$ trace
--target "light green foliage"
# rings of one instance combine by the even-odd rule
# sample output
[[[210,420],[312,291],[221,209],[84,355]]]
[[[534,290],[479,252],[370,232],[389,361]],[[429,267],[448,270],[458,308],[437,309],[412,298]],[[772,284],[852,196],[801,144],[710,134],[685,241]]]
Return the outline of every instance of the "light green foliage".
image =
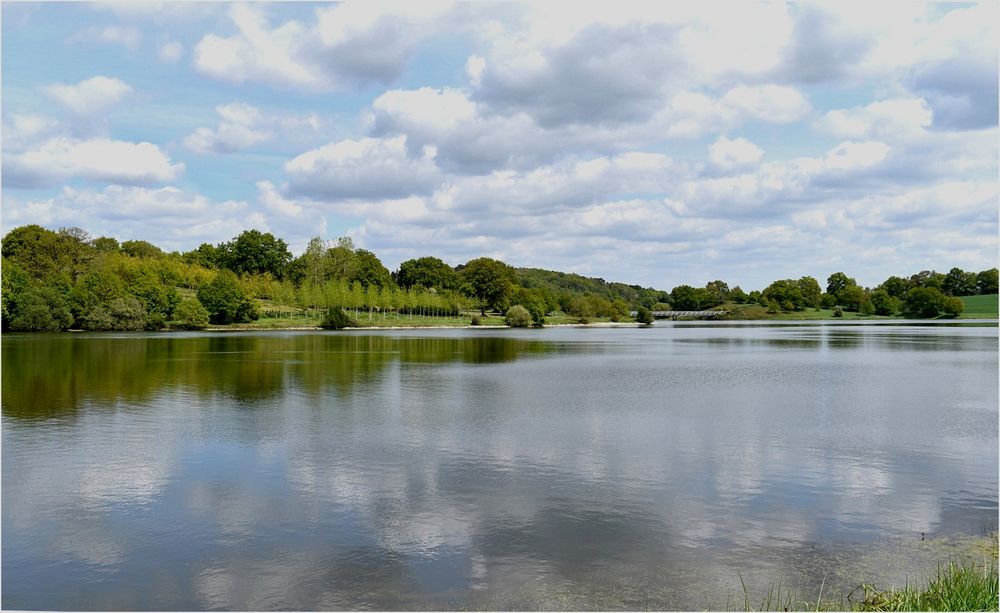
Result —
[[[645,307],[641,306],[637,309],[637,313],[635,318],[638,323],[645,324],[652,324],[654,320],[653,318],[652,311],[651,311]]]
[[[922,590],[910,586],[897,590],[880,590],[870,585],[864,585],[865,600],[853,608],[858,611],[997,611],[1000,604],[998,597],[998,574],[996,566],[985,568],[973,566],[960,566],[949,562],[947,569],[939,569],[936,577]]]
[[[520,305],[513,305],[507,312],[504,320],[506,324],[511,327],[528,327],[532,322],[532,317],[527,309]]]
[[[773,282],[762,293],[762,297],[769,302],[771,307],[776,311],[779,309],[786,311],[791,311],[800,310],[805,307],[810,305],[802,291],[802,286],[799,281],[792,279],[786,279]]]
[[[96,251],[100,253],[118,253],[120,250],[120,245],[118,241],[111,237],[106,237],[102,236],[92,240],[91,244]]]
[[[234,274],[226,269],[219,272],[215,280],[201,287],[197,294],[198,299],[208,312],[211,324],[223,324],[253,321],[259,318],[260,313],[253,299],[247,295]]]
[[[159,248],[149,242],[141,240],[129,240],[121,243],[120,250],[127,255],[140,258],[160,258],[165,256],[164,252]]]
[[[192,298],[186,298],[174,309],[172,327],[191,330],[204,329],[209,323],[209,313],[205,307],[196,299]]]
[[[856,285],[849,285],[841,290],[837,295],[839,304],[848,310],[858,312],[866,308],[864,305],[870,301],[867,294],[864,289]]]
[[[952,317],[957,317],[965,310],[965,306],[963,302],[960,298],[953,296],[946,296],[943,301],[942,305],[942,309],[945,314]]]

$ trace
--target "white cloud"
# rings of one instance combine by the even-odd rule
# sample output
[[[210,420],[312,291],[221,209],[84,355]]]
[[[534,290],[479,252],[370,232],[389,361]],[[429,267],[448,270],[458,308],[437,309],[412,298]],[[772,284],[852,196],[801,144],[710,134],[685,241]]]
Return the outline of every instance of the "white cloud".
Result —
[[[142,41],[142,32],[137,27],[112,25],[110,26],[88,28],[77,33],[70,37],[70,42],[93,42],[121,44],[131,51],[137,50]]]
[[[120,101],[126,96],[134,91],[132,87],[118,79],[101,76],[95,76],[75,84],[55,84],[45,87],[44,91],[61,105],[74,113],[81,115],[88,115],[98,113],[106,110]]]
[[[933,120],[933,113],[924,100],[911,98],[897,98],[874,102],[864,107],[832,110],[823,115],[817,123],[818,127],[837,136],[851,138],[875,137],[880,138],[903,138],[924,133],[931,125]]]
[[[383,139],[368,138],[335,142],[299,155],[285,164],[285,170],[289,177],[289,190],[292,194],[323,200],[400,198],[414,194],[429,193],[441,182],[441,175],[434,161],[434,150],[427,147],[418,157],[410,157],[406,147],[406,137],[400,136]]]
[[[182,56],[184,51],[183,45],[176,41],[169,41],[164,43],[159,47],[158,56],[160,60],[169,63],[177,62]]]
[[[194,48],[194,65],[200,72],[221,80],[237,83],[258,82],[278,87],[288,86],[310,90],[324,90],[369,81],[387,82],[399,76],[417,43],[436,31],[438,18],[448,6],[434,3],[382,3],[374,4],[344,3],[316,9],[316,22],[306,24],[293,19],[272,27],[262,9],[251,5],[233,5],[230,10],[230,17],[238,32],[227,37],[209,33]]]
[[[266,130],[255,129],[262,121],[261,113],[257,108],[243,103],[233,103],[216,107],[216,112],[222,118],[216,129],[198,128],[184,139],[185,146],[198,153],[231,153],[243,150],[270,138],[271,134]]]
[[[56,119],[42,115],[30,113],[12,113],[4,118],[3,127],[3,149],[9,152],[22,149],[29,144],[54,133],[59,127],[59,123]]]
[[[748,86],[742,85],[729,90],[722,98],[722,103],[755,119],[771,123],[790,123],[798,120],[805,116],[810,110],[810,106],[804,95],[793,87],[776,85]]]
[[[5,155],[3,161],[5,183],[16,186],[43,186],[74,178],[81,178],[129,184],[146,184],[170,181],[180,176],[184,170],[184,163],[175,163],[154,144],[147,142],[136,143],[100,138],[81,140],[64,137],[55,137],[23,152]]]
[[[763,157],[764,151],[748,140],[744,138],[729,139],[721,135],[709,148],[709,158],[714,165],[721,169],[726,170],[757,165]]]
[[[889,145],[875,141],[869,141],[856,143],[849,140],[838,145],[826,154],[824,161],[824,168],[832,170],[854,170],[866,168],[876,165],[885,160],[891,149]]]

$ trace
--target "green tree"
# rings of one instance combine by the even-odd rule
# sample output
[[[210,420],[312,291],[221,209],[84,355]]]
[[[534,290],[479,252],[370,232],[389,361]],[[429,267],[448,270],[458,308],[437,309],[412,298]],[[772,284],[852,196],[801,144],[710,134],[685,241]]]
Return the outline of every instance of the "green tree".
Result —
[[[253,274],[270,273],[276,278],[280,279],[284,277],[286,268],[292,259],[292,254],[288,250],[287,245],[283,240],[276,238],[270,233],[262,233],[257,230],[247,230],[230,241],[219,246],[219,259],[222,266],[238,274],[248,273]]]
[[[887,280],[882,283],[879,287],[893,297],[899,299],[904,298],[911,285],[909,281],[897,276],[890,276]]]
[[[115,238],[102,236],[92,240],[91,245],[98,253],[118,253],[120,250],[120,244]]]
[[[977,274],[976,283],[977,293],[981,295],[994,294],[998,293],[998,268],[991,269],[982,271]]]
[[[452,289],[458,287],[458,277],[453,268],[438,258],[429,256],[408,260],[401,263],[398,271],[395,275],[396,282],[400,287],[407,288],[419,285],[427,288]]]
[[[505,316],[505,324],[511,327],[528,327],[532,322],[532,317],[528,310],[520,305],[513,305],[507,312]]]
[[[90,330],[135,331],[144,329],[147,324],[147,314],[141,302],[132,296],[126,296],[104,301],[92,306],[82,315],[81,321],[83,329]]]
[[[848,277],[844,272],[836,272],[828,277],[828,283],[826,291],[836,297],[840,301],[840,292],[850,286],[857,286],[855,279]]]
[[[822,291],[817,280],[810,276],[804,276],[798,280],[797,284],[802,295],[803,299],[803,306],[813,307],[814,308],[820,305]]]
[[[848,285],[842,289],[838,295],[838,302],[848,310],[857,312],[866,309],[865,305],[869,300],[868,296],[864,289],[856,285]]]
[[[355,253],[355,269],[350,279],[352,281],[359,281],[364,288],[372,286],[379,288],[386,288],[392,286],[392,281],[391,274],[374,253],[368,250],[362,249],[358,249]]]
[[[872,292],[870,296],[870,302],[873,308],[875,314],[884,316],[895,315],[900,309],[902,304],[900,300],[892,295],[884,289],[880,287]]]
[[[967,273],[958,267],[954,267],[946,275],[941,288],[943,293],[949,296],[967,296],[976,294],[977,277],[976,273]]]
[[[963,311],[964,313],[965,306],[963,302],[960,298],[952,296],[946,296],[943,301],[942,308],[944,313],[952,317],[958,317]]]
[[[337,330],[350,327],[358,327],[358,323],[347,315],[338,305],[328,310],[320,326],[325,329],[333,329]]]
[[[17,331],[58,331],[67,329],[73,323],[73,317],[62,294],[54,288],[48,287],[34,287],[27,290],[17,301],[17,312],[10,323],[10,329]]]
[[[787,311],[800,310],[807,305],[806,299],[802,292],[800,282],[793,279],[777,280],[770,284],[762,293],[763,298],[769,302],[777,305],[783,310]]]
[[[174,327],[191,330],[196,330],[205,328],[209,323],[209,312],[197,299],[191,298],[186,298],[178,304],[173,313],[174,323]]]
[[[165,256],[164,252],[158,247],[146,241],[140,240],[130,240],[122,242],[120,248],[122,252],[132,257],[145,258],[161,258]]]
[[[182,255],[182,260],[188,263],[193,264],[212,269],[219,268],[221,260],[221,251],[219,247],[208,243],[202,243],[199,247]]]
[[[707,300],[703,308],[719,305],[729,300],[731,296],[731,291],[727,283],[721,280],[717,280],[707,283],[705,287]]]
[[[463,292],[479,301],[481,313],[484,316],[487,309],[493,309],[502,310],[513,290],[514,270],[503,262],[493,259],[484,257],[471,260],[466,263],[460,272],[463,280]]]
[[[346,280],[352,278],[356,269],[355,248],[351,237],[339,237],[336,246],[327,250],[326,256],[327,262],[327,269],[331,278]]]
[[[653,315],[651,310],[643,306],[637,308],[637,313],[635,319],[637,323],[644,324],[652,324],[654,320]]]
[[[708,293],[688,285],[681,285],[672,289],[670,302],[675,310],[684,311],[689,311],[700,310],[702,306],[702,301]]]
[[[199,288],[197,295],[198,299],[208,312],[211,323],[218,324],[225,324],[246,322],[255,320],[259,318],[259,311],[255,303],[244,291],[234,273],[227,270],[222,270],[213,281]]]
[[[931,287],[923,287],[919,286],[911,289],[907,292],[904,303],[904,308],[907,314],[923,317],[935,317],[943,310],[945,297],[937,288]]]

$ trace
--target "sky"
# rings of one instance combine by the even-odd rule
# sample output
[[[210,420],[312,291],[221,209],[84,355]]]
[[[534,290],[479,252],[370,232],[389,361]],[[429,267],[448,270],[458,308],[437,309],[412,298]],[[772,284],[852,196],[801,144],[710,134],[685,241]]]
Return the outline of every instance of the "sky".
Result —
[[[391,271],[410,258],[434,255],[453,265],[486,255],[516,266],[558,270],[663,289],[721,279],[750,291],[778,279],[846,272],[864,286],[927,269],[980,271],[998,264],[998,4],[865,3],[640,2],[444,3],[427,1],[342,3],[2,3],[2,231],[33,222],[51,228],[77,226],[97,236],[147,240],[171,251],[226,241],[248,228],[272,232],[300,254],[311,237],[346,237],[377,254]]]

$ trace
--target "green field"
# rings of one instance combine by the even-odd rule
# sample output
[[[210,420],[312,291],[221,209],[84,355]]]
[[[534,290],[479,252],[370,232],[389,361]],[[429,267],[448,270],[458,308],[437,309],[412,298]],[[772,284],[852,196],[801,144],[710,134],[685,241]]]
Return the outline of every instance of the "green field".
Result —
[[[960,297],[965,306],[965,311],[961,314],[960,318],[998,318],[998,294],[991,295],[981,295]]]

